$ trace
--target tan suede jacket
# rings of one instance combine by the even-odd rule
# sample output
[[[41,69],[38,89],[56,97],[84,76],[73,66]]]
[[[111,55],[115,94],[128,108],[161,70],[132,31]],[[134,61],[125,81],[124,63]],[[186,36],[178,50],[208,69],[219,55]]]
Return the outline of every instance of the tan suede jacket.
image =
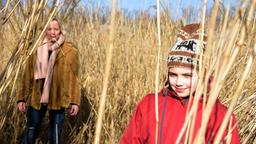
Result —
[[[56,110],[64,108],[68,108],[72,104],[80,105],[80,98],[79,67],[80,63],[79,62],[78,50],[72,44],[68,42],[64,42],[61,47],[61,49],[56,58],[55,63],[53,70],[53,76],[51,85],[49,98],[48,109]],[[40,101],[41,91],[40,89],[42,85],[41,81],[34,79],[34,69],[36,57],[36,53],[30,56],[26,65],[22,79],[20,88],[17,94],[18,101],[25,101],[29,105],[36,109],[40,109],[41,106]]]

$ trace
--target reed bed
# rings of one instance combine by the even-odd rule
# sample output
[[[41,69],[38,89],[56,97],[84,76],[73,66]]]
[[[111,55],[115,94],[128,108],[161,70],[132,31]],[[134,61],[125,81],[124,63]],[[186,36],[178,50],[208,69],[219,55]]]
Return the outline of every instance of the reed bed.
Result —
[[[31,1],[23,2],[14,0],[7,3],[6,7],[1,7],[0,45],[1,49],[0,72],[0,143],[17,143],[21,141],[25,124],[25,115],[17,111],[15,95],[19,85],[24,63],[28,55],[34,51],[47,22],[54,16],[60,19],[63,25],[65,35],[67,40],[73,42],[79,49],[81,68],[82,101],[79,115],[73,119],[67,115],[63,135],[63,143],[96,143],[96,123],[100,115],[99,110],[102,95],[106,96],[103,112],[99,143],[117,143],[128,123],[135,107],[139,100],[146,94],[155,91],[158,84],[158,89],[162,88],[166,79],[166,61],[169,47],[174,44],[177,30],[183,23],[185,16],[180,20],[173,20],[167,10],[159,12],[160,27],[157,27],[157,17],[151,16],[145,11],[130,17],[124,11],[117,9],[115,15],[115,27],[111,26],[111,20],[110,9],[97,8],[93,10],[92,5],[81,6],[78,1],[55,1],[51,4],[45,0],[35,3]],[[215,77],[213,88],[205,108],[205,118],[210,110],[212,102],[218,97],[229,108],[229,112],[234,112],[237,120],[242,143],[256,143],[255,133],[256,129],[256,74],[255,57],[256,53],[255,0],[242,2],[237,8],[232,18],[228,12],[229,8],[223,10],[225,14],[218,13],[219,7],[217,1],[211,15],[205,15],[203,26],[208,27],[208,42],[206,54],[202,59],[202,64],[205,69],[200,70],[202,76],[208,76],[213,73]],[[40,137],[37,143],[47,143],[47,120],[45,119]],[[206,92],[205,83],[202,77],[195,97],[199,97],[200,92]],[[207,117],[202,124],[197,143],[201,143],[200,139],[204,133]],[[111,64],[106,64],[107,53],[112,48],[112,60]],[[188,116],[187,124],[193,123],[193,111]],[[110,35],[110,30],[115,31],[112,42]],[[107,80],[106,70],[109,66],[109,75]],[[190,143],[188,133],[186,142]],[[160,81],[156,82],[156,74]],[[226,123],[230,119],[227,114]],[[156,68],[159,64],[159,72]],[[102,83],[107,81],[106,86]],[[106,91],[103,94],[103,87]]]

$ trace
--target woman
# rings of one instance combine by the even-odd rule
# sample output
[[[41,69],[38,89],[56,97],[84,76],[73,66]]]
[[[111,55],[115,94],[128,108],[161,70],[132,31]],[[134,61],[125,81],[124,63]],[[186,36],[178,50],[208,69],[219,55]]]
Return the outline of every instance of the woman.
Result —
[[[24,73],[21,86],[17,98],[17,106],[18,110],[27,114],[27,126],[24,138],[24,144],[34,144],[40,132],[43,119],[47,111],[49,111],[49,138],[50,144],[61,143],[61,136],[65,115],[65,110],[70,108],[69,114],[72,116],[76,116],[79,110],[80,100],[79,68],[78,50],[70,42],[66,42],[62,33],[60,22],[56,19],[50,20],[50,22],[46,30],[44,40],[43,38],[42,43],[38,48],[35,54],[30,57],[27,63]]]

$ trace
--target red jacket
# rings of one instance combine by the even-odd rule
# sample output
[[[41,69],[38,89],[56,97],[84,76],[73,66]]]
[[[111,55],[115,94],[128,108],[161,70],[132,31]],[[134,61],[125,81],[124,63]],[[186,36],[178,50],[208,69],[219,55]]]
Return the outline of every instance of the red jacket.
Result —
[[[169,96],[165,97],[162,91],[158,95],[159,122],[158,135],[158,144],[174,144],[185,121],[186,113],[188,106],[188,102],[184,103],[184,100],[180,98],[173,93],[169,91],[165,93]],[[155,144],[155,132],[156,128],[155,107],[155,94],[149,94],[142,99],[139,103],[136,109],[133,114],[132,118],[121,139],[119,144]],[[205,135],[205,143],[212,143],[216,135],[224,117],[227,110],[227,108],[218,101],[217,101],[214,106],[213,110],[212,110]],[[195,135],[199,129],[201,123],[202,115],[202,102],[199,102],[198,107],[195,125],[194,132]],[[236,125],[232,132],[231,144],[239,144],[240,142],[237,126]],[[236,124],[234,115],[232,115],[233,119],[232,125]],[[227,133],[227,130],[226,130],[222,140],[223,140]],[[183,144],[185,138],[183,136]],[[194,134],[193,138],[196,138]]]

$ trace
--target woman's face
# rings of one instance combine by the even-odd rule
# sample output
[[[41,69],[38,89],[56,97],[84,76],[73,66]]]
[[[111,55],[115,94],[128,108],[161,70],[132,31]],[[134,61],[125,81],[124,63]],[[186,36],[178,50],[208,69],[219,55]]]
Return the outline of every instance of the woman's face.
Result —
[[[185,97],[189,96],[191,92],[194,93],[196,89],[198,80],[199,79],[197,71],[193,71],[193,69],[192,68],[178,67],[171,67],[168,72],[169,82],[171,87],[174,91],[179,97]]]
[[[57,41],[59,39],[61,31],[60,32],[60,27],[58,22],[55,20],[54,20],[50,22],[48,26],[46,31],[46,35],[48,40],[53,43]]]

